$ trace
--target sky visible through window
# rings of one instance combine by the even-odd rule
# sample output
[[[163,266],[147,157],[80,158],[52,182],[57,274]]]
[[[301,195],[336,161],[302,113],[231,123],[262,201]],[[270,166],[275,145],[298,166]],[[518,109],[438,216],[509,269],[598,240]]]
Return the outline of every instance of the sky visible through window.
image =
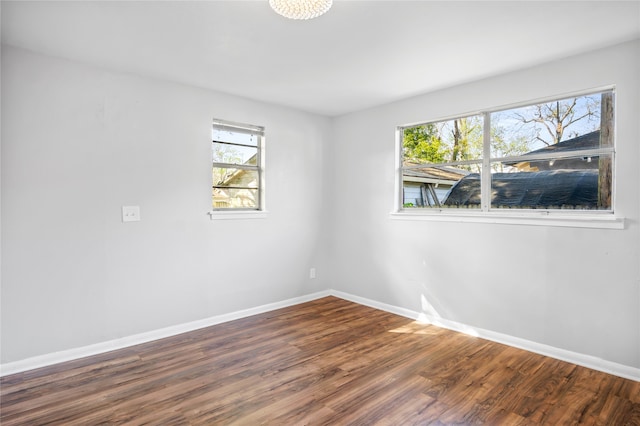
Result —
[[[492,113],[491,118],[492,128],[505,140],[514,143],[520,141],[527,152],[539,149],[598,130],[600,126],[600,94],[570,98]]]

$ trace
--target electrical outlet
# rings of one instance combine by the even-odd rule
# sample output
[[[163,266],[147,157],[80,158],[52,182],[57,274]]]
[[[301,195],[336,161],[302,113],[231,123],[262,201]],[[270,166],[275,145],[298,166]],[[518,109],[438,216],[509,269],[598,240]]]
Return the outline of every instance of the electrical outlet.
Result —
[[[140,221],[140,207],[138,206],[122,206],[122,222],[127,222]]]

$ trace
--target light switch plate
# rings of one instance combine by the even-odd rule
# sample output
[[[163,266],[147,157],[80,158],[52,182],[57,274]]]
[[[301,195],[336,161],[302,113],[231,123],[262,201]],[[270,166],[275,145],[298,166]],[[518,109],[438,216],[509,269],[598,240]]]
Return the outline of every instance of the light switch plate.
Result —
[[[127,222],[140,221],[140,207],[138,206],[122,206],[122,220],[123,222]]]

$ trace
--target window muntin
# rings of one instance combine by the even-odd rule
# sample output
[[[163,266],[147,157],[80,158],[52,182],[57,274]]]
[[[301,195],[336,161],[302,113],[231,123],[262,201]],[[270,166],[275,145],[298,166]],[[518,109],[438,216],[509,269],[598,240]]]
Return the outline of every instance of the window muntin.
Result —
[[[442,121],[399,128],[401,159],[401,210],[432,209],[474,209],[484,211],[514,209],[526,211],[597,210],[612,212],[613,172],[613,116],[614,94],[612,90],[565,98],[519,107]]]
[[[214,119],[212,134],[212,210],[261,210],[263,191],[261,159],[264,131],[263,127],[232,123]]]

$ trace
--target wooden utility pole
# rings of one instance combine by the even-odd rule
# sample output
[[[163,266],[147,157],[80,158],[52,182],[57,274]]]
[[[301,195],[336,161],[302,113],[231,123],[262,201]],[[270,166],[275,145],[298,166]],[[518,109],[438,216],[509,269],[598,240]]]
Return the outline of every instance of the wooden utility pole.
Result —
[[[612,179],[612,155],[600,155],[599,160],[598,206],[599,209],[611,209],[611,196],[613,184]],[[600,148],[606,148],[613,147],[613,126],[614,122],[613,109],[613,92],[609,91],[601,94],[601,114],[600,137]]]

